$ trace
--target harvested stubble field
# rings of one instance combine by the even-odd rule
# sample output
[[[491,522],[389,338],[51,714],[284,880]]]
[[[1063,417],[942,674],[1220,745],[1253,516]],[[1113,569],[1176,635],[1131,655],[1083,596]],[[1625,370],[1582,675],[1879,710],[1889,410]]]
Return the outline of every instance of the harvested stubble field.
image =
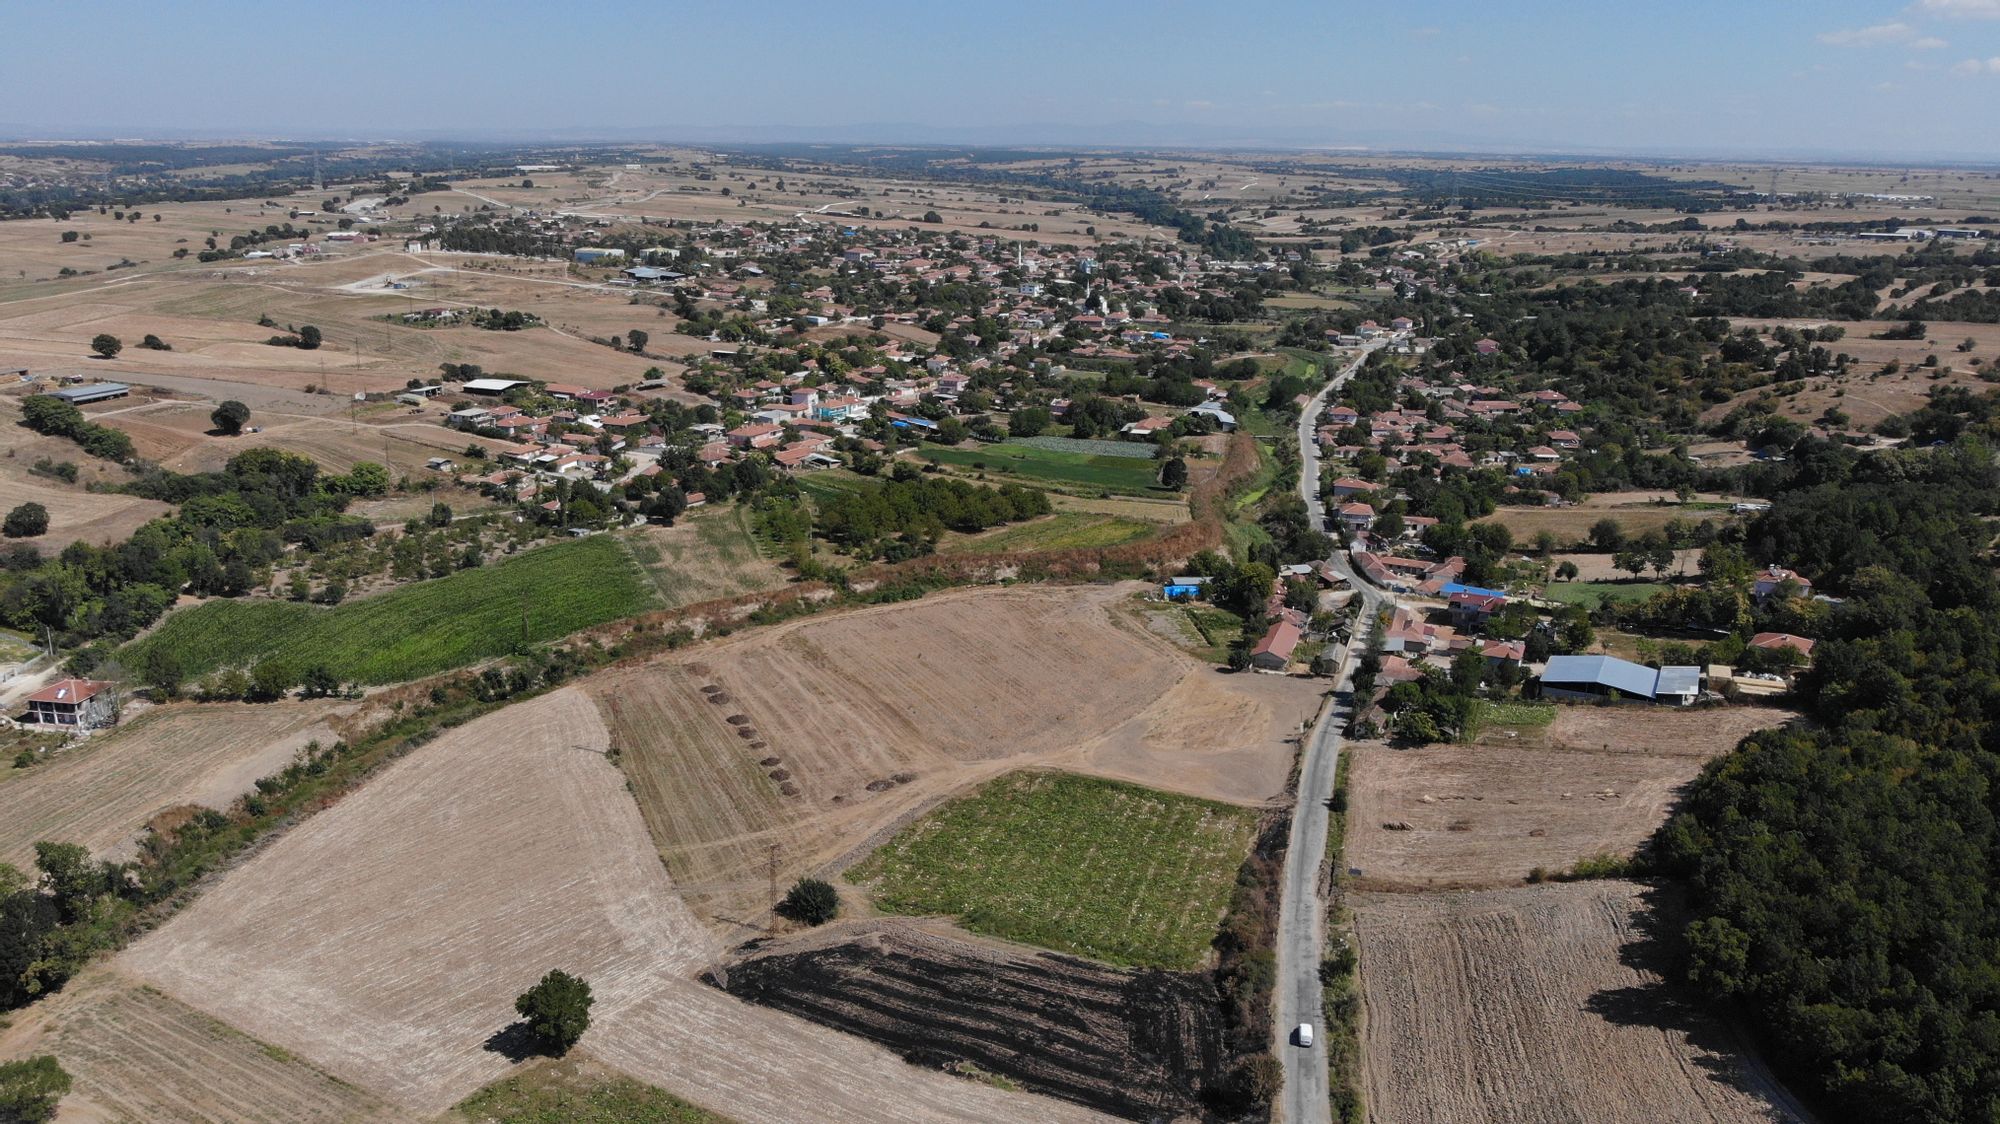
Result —
[[[358,792],[286,833],[116,960],[116,967],[390,1102],[406,1115],[437,1114],[514,1069],[508,1057],[513,996],[557,964],[591,982],[596,1001],[583,1049],[632,1076],[748,1121],[795,1121],[803,1104],[824,1117],[863,1121],[1088,1120],[1084,1110],[916,1069],[872,1045],[773,1011],[747,1006],[691,979],[720,949],[674,894],[616,768],[604,758],[611,741],[589,697],[570,687],[468,723],[398,761]],[[135,1051],[145,1066],[165,1063]]]
[[[800,621],[591,678],[659,851],[696,914],[736,937],[757,935],[770,905],[768,879],[774,853],[782,881],[849,860],[955,792],[1028,765],[1053,766],[1241,804],[1257,805],[1281,794],[1293,755],[1289,739],[1319,703],[1311,683],[1265,676],[1226,676],[1187,658],[1118,609],[1131,586],[969,590]]]
[[[840,922],[794,937],[759,943],[709,977],[732,994],[870,1039],[926,1065],[970,1063],[983,1071],[1045,1093],[1132,1119],[1161,1119],[1199,1112],[1196,1094],[1220,1074],[1221,1002],[1211,975],[1121,971],[1069,957],[967,939],[944,925],[892,920]]]
[[[1500,523],[1508,528],[1517,544],[1531,543],[1538,533],[1546,530],[1554,535],[1560,548],[1587,540],[1591,526],[1607,517],[1618,523],[1628,537],[1636,537],[1648,531],[1663,529],[1670,521],[1679,520],[1694,524],[1709,520],[1719,526],[1736,518],[1728,512],[1709,509],[1684,509],[1677,505],[1634,502],[1619,506],[1505,507],[1474,521]]]
[[[640,1083],[588,1058],[579,1050],[560,1058],[542,1060],[464,1100],[446,1121],[473,1124],[730,1124],[729,1119],[656,1088]]]
[[[1725,1124],[1808,1120],[1733,1034],[1665,982],[1667,956],[1652,936],[1672,912],[1664,891],[1627,881],[1598,881],[1464,893],[1362,893],[1349,898],[1357,921],[1363,983],[1365,1080],[1371,1119],[1382,1124],[1435,1124],[1440,1121],[1480,1121],[1510,1124]]]
[[[1361,871],[1360,886],[1437,889],[1518,885],[1538,866],[1556,872],[1601,853],[1627,856],[1663,822],[1680,790],[1714,756],[1727,752],[1752,731],[1787,722],[1794,713],[1773,708],[1739,707],[1690,711],[1634,707],[1564,706],[1547,728],[1488,728],[1471,744],[1397,748],[1381,742],[1353,742],[1346,864]]]
[[[376,596],[329,608],[276,600],[218,599],[172,614],[156,631],[122,649],[120,658],[137,667],[155,647],[177,650],[190,677],[276,658],[296,674],[314,663],[325,663],[341,680],[378,684],[410,680],[512,651],[517,644],[547,642],[585,627],[629,616],[652,606],[655,592],[629,554],[608,534],[536,548],[505,561],[398,588]]]
[[[159,812],[189,804],[222,808],[261,778],[280,769],[311,739],[329,744],[337,737],[325,723],[347,704],[321,700],[256,705],[178,705],[153,710],[114,730],[98,734],[30,769],[0,771],[0,861],[28,869],[35,841],[79,842],[101,858],[130,859],[138,833]]]
[[[59,1120],[85,1122],[299,1122],[303,1124],[371,1124],[409,1119],[377,1096],[330,1075],[286,1051],[261,1042],[159,991],[96,967],[71,982],[62,992],[14,1016],[16,1026],[0,1033],[0,1059],[52,1052],[74,1080],[74,1089],[62,1102]]]
[[[1190,970],[1203,964],[1255,831],[1257,814],[1249,809],[1088,777],[1037,771],[1005,776],[913,823],[848,875],[869,888],[876,907],[893,913],[953,916],[974,932],[1090,957],[1111,964]]]

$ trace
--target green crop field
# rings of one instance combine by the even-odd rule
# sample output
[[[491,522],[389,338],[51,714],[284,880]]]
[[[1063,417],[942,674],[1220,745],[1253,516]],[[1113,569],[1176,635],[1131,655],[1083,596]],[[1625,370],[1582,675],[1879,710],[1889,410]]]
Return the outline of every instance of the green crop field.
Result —
[[[245,667],[273,658],[295,671],[324,662],[340,679],[372,685],[413,679],[509,652],[524,642],[539,643],[647,609],[656,602],[652,586],[626,551],[609,535],[600,535],[532,550],[498,563],[407,586],[332,608],[272,600],[216,600],[172,614],[156,632],[123,648],[117,655],[126,667],[139,668],[152,648],[167,647],[179,652],[185,673],[192,679],[226,667]]]
[[[1144,537],[1157,529],[1157,525],[1107,514],[1090,512],[1063,512],[975,535],[950,538],[940,548],[947,553],[994,553],[1035,550],[1092,549],[1118,545]]]
[[[1013,443],[1002,443],[966,449],[932,446],[921,449],[917,455],[929,461],[963,469],[975,469],[981,466],[990,474],[1017,477],[1024,483],[1095,487],[1128,492],[1157,491],[1155,464],[1151,460],[1120,456],[1101,456]]]
[[[544,1059],[479,1091],[457,1105],[453,1119],[490,1124],[729,1124],[729,1119],[663,1091],[587,1062]]]
[[[1058,773],[1028,772],[1006,775],[914,822],[847,876],[872,885],[874,902],[882,910],[911,915],[950,915],[972,931],[1121,965],[1190,970],[1203,963],[1229,900],[1238,868],[1250,852],[1257,816],[1252,810],[1118,782]]]

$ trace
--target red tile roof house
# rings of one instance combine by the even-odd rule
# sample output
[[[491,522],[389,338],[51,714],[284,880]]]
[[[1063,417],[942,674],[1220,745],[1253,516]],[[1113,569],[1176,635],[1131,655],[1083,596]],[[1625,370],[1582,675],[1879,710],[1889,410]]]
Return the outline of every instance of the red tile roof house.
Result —
[[[1475,342],[1474,346],[1476,351],[1479,355],[1489,355],[1497,353],[1502,348],[1498,342],[1490,338],[1483,338]]]
[[[1261,669],[1283,671],[1290,663],[1294,652],[1302,637],[1300,629],[1288,621],[1281,620],[1274,623],[1251,651],[1251,665]]]
[[[1345,499],[1351,496],[1372,494],[1379,489],[1379,485],[1358,478],[1344,477],[1336,480],[1331,488],[1335,499]]]
[[[1785,633],[1771,632],[1757,633],[1750,642],[1751,647],[1770,650],[1789,649],[1798,652],[1801,656],[1810,657],[1816,642],[1811,639]]]
[[[1772,566],[1756,576],[1753,586],[1753,595],[1760,600],[1777,592],[1788,583],[1795,587],[1798,594],[1802,596],[1811,596],[1812,584],[1809,579],[1792,571],[1776,566]]]
[[[116,696],[111,682],[72,678],[60,680],[28,696],[28,719],[36,723],[81,728],[94,728],[109,725],[116,721]]]
[[[741,448],[764,448],[778,444],[782,438],[781,427],[774,425],[745,425],[729,431],[726,435],[730,445]]]

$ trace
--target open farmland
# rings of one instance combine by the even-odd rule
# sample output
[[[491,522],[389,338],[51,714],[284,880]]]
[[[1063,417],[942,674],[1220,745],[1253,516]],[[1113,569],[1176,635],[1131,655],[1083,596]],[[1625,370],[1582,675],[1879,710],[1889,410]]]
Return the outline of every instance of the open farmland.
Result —
[[[1149,457],[1111,456],[1054,449],[1014,442],[968,447],[925,446],[917,454],[925,460],[962,470],[983,471],[990,476],[1013,477],[1030,484],[1109,489],[1115,491],[1142,493],[1157,490],[1158,467]]]
[[[1735,518],[1728,512],[1705,508],[1686,509],[1674,504],[1634,502],[1616,506],[1581,505],[1557,507],[1505,507],[1474,521],[1500,523],[1509,529],[1516,544],[1531,543],[1542,530],[1553,534],[1561,548],[1587,540],[1592,525],[1607,518],[1617,522],[1629,538],[1664,528],[1670,521],[1681,520],[1694,525],[1708,520],[1719,526]],[[1614,494],[1602,498],[1616,498]]]
[[[1786,710],[1756,707],[1691,710],[1631,706],[1612,708],[1563,705],[1547,727],[1489,727],[1471,744],[1397,748],[1381,742],[1353,742],[1346,863],[1361,870],[1360,884],[1367,887],[1472,888],[1520,884],[1536,866],[1557,872],[1601,853],[1627,856],[1662,824],[1681,789],[1713,757],[1727,752],[1749,733],[1795,717]]]
[[[340,679],[372,684],[409,680],[512,651],[518,644],[547,642],[588,626],[638,613],[654,604],[654,589],[615,538],[599,535],[531,550],[506,561],[399,588],[377,596],[330,608],[270,600],[216,600],[172,614],[158,630],[123,649],[120,658],[136,667],[155,646],[175,649],[191,677],[274,659],[296,672],[322,662]]]
[[[89,492],[57,480],[0,472],[0,513],[30,502],[42,504],[49,512],[48,532],[26,540],[47,555],[58,553],[71,542],[82,541],[101,546],[121,542],[143,524],[173,510],[166,503],[130,496]],[[71,460],[83,460],[82,452],[74,451]]]
[[[885,1050],[780,1013],[746,1005],[690,978],[720,950],[677,898],[606,750],[612,743],[587,695],[572,687],[478,718],[400,760],[358,792],[286,833],[116,960],[116,967],[390,1102],[407,1117],[437,1114],[515,1068],[505,1053],[514,995],[556,963],[590,981],[596,1000],[583,1048],[618,1070],[699,1104],[725,1105],[744,1122],[796,1120],[797,1106],[810,1103],[830,1118],[863,1121],[1083,1120],[1086,1111],[911,1067]],[[132,1051],[142,1069],[168,1060]]]
[[[1254,807],[1282,794],[1292,757],[1291,739],[1320,701],[1313,684],[1275,677],[1222,675],[1182,654],[1118,609],[1131,587],[979,589],[804,620],[592,677],[587,687],[600,702],[661,855],[697,915],[739,938],[761,932],[773,862],[782,881],[842,864],[954,792],[1025,766],[1046,765]]]
[[[1359,894],[1350,899],[1357,919],[1363,981],[1365,1081],[1370,1118],[1382,1124],[1435,1124],[1439,1121],[1486,1121],[1502,1124],[1728,1124],[1808,1120],[1735,1036],[1664,982],[1667,956],[1651,935],[1664,926],[1665,892],[1627,881],[1599,881],[1467,893]]]
[[[263,777],[282,768],[311,739],[329,744],[337,737],[325,723],[346,704],[320,700],[259,705],[180,705],[152,710],[115,730],[100,733],[30,769],[0,771],[0,861],[28,869],[35,841],[79,842],[100,858],[131,859],[137,834],[157,813],[191,803],[221,809]]]
[[[876,907],[894,913],[953,916],[973,931],[1122,965],[1192,969],[1203,963],[1256,829],[1256,813],[1244,808],[1149,790],[1135,785],[1058,773],[1030,772],[1003,777],[913,823],[848,875],[868,887]]]
[[[941,924],[870,918],[761,942],[710,975],[734,995],[861,1036],[930,1064],[964,1064],[1047,1093],[1132,1119],[1165,1119],[1199,1111],[1197,1094],[1220,1075],[1221,1003],[1212,976],[1157,971],[1125,972],[1066,956],[976,940]]]
[[[628,547],[657,591],[657,601],[663,607],[672,607],[784,585],[788,573],[761,555],[751,526],[752,514],[746,506],[734,505],[726,508],[700,509],[684,514],[673,527],[647,527],[620,536],[619,540]]]
[[[12,1029],[0,1028],[0,1058],[52,1052],[74,1080],[74,1089],[63,1102],[60,1120],[139,1122],[192,1121],[281,1121],[305,1124],[384,1124],[409,1118],[371,1093],[332,1076],[291,1053],[251,1037],[155,989],[99,967],[72,981],[62,992],[14,1016]]]

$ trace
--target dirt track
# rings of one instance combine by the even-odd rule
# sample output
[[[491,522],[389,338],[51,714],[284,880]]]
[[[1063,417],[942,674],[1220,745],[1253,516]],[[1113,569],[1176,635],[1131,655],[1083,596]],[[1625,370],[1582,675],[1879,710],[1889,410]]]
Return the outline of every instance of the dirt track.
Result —
[[[0,783],[0,860],[25,868],[33,860],[33,844],[42,839],[83,844],[99,857],[132,858],[136,836],[155,813],[177,805],[196,804],[222,808],[264,776],[285,766],[299,747],[316,738],[329,745],[336,737],[323,723],[345,705],[317,700],[261,705],[184,705],[154,711]]]
[[[1802,1120],[1788,1098],[1732,1036],[1662,982],[1663,956],[1651,941],[1652,913],[1666,909],[1659,892],[1632,882],[1605,881],[1465,893],[1361,894],[1352,899],[1359,931],[1366,1020],[1363,1048],[1371,1119],[1380,1124],[1480,1121],[1501,1124],[1686,1124]]]
[[[120,969],[416,1114],[437,1113],[507,1070],[512,997],[557,965],[588,979],[597,999],[584,1047],[613,1066],[745,1121],[797,1120],[804,1104],[824,1118],[885,1121],[1088,1120],[1085,1110],[911,1067],[879,1047],[774,1011],[745,1005],[691,979],[718,949],[673,892],[618,772],[603,756],[609,738],[588,696],[571,688],[523,703],[457,729],[395,764],[361,791],[288,833],[115,961]]]
[[[1292,753],[1286,738],[1318,702],[1315,685],[1294,679],[1222,675],[1174,650],[1116,608],[1132,587],[978,589],[798,622],[591,680],[661,854],[695,912],[734,939],[757,935],[767,907],[773,846],[781,883],[839,860],[953,792],[1026,764],[1053,765],[1241,803],[1259,803],[1281,792]]]
[[[1070,957],[977,941],[941,923],[874,920],[846,923],[761,945],[714,974],[713,981],[733,994],[865,1037],[929,1065],[966,1061],[1034,1089],[1130,1118],[1151,1119],[1198,1111],[1194,1093],[1220,1075],[1221,1004],[1211,975],[1154,971],[1126,972]]]

